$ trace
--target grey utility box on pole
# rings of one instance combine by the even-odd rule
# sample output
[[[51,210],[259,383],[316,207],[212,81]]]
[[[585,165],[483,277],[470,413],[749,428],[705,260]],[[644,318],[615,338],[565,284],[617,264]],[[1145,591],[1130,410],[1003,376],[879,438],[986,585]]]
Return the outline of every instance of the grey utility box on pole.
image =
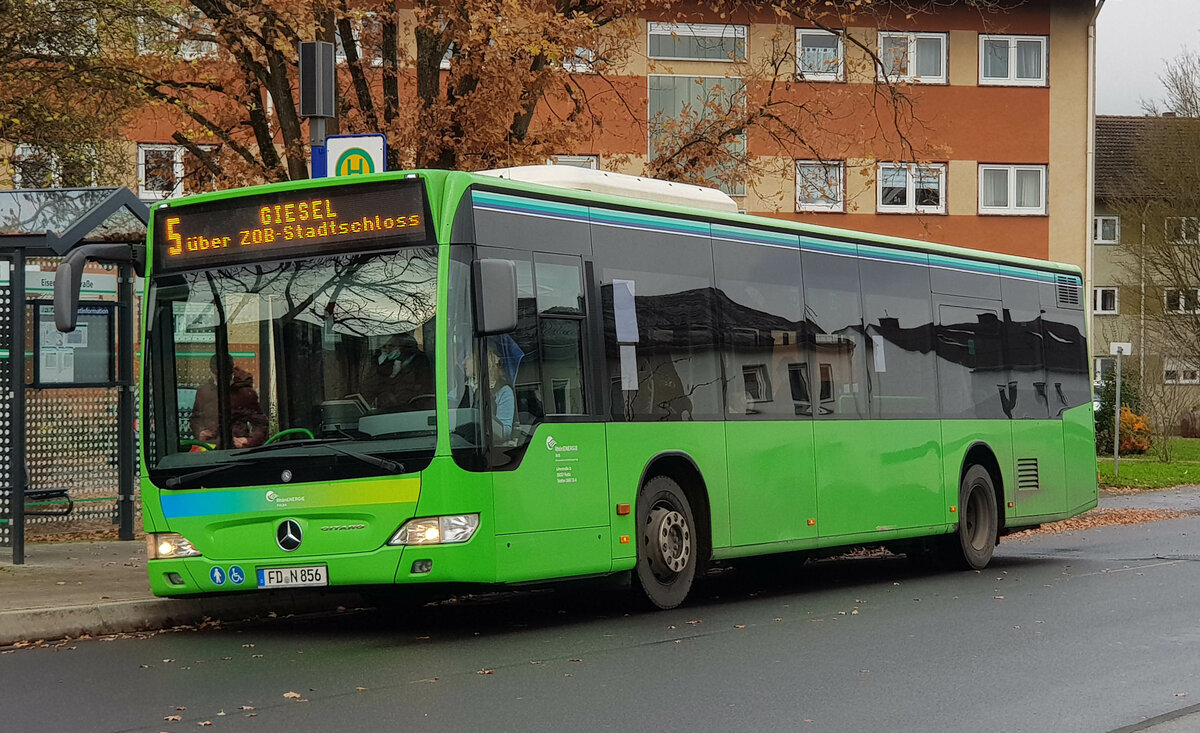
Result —
[[[325,145],[327,135],[326,120],[336,117],[335,58],[333,43],[321,41],[300,43],[299,70],[300,92],[300,116],[310,119],[311,177],[324,177],[327,166]]]
[[[311,118],[334,118],[336,106],[334,78],[335,72],[335,51],[333,43],[320,41],[300,42],[300,66],[299,70],[300,90],[300,116]]]

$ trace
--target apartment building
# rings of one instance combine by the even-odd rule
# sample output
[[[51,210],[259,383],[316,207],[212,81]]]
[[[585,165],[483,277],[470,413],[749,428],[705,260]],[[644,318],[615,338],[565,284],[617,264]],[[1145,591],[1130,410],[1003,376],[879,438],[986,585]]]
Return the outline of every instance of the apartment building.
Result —
[[[606,114],[604,128],[590,141],[554,157],[554,161],[641,174],[655,151],[655,136],[663,121],[697,108],[706,94],[760,94],[766,65],[787,89],[777,92],[784,101],[830,111],[794,121],[794,136],[781,140],[751,127],[740,141],[768,174],[724,186],[747,212],[1072,263],[1088,270],[1090,221],[1089,148],[1093,102],[1095,0],[1027,0],[990,13],[965,0],[925,13],[863,12],[844,25],[835,18],[821,19],[824,29],[778,14],[766,4],[719,16],[697,3],[693,12],[638,18],[633,52],[624,66],[606,73],[602,83],[625,91],[623,103]],[[188,154],[171,136],[183,124],[164,106],[140,114],[128,131],[129,184],[147,202],[189,192]],[[880,79],[886,77],[904,97],[901,129],[892,124]],[[30,177],[20,160],[35,160],[37,150],[16,150],[17,186]],[[199,45],[182,50],[192,57],[215,51]],[[70,184],[70,171],[59,171],[53,180]]]
[[[1136,372],[1147,389],[1184,385],[1178,410],[1200,403],[1200,369],[1196,344],[1200,294],[1195,279],[1200,262],[1200,218],[1196,217],[1195,175],[1186,170],[1200,149],[1200,119],[1165,116],[1096,116],[1095,213],[1093,224],[1092,342],[1094,376],[1097,386],[1114,366],[1113,346],[1124,344],[1124,373]]]

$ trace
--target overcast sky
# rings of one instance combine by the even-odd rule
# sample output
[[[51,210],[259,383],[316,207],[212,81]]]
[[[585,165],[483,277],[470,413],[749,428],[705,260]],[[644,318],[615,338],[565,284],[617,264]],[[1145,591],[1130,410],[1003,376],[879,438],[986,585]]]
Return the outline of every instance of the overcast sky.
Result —
[[[1111,115],[1142,115],[1141,99],[1162,100],[1165,94],[1157,78],[1163,67],[1164,61],[1178,55],[1185,46],[1200,53],[1200,0],[1107,0],[1099,16],[1097,24],[1097,113]]]

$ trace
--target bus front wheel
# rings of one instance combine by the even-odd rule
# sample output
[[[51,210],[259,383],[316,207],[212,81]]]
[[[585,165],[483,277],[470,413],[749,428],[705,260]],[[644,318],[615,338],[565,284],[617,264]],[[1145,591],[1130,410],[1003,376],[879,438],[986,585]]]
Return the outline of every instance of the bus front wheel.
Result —
[[[698,546],[694,516],[686,496],[677,482],[666,476],[656,476],[645,483],[639,491],[637,505],[638,536],[636,580],[647,600],[658,609],[676,608],[686,598],[695,577],[698,560]]]
[[[965,569],[982,569],[991,561],[998,534],[998,513],[995,490],[990,473],[982,466],[972,465],[964,475],[959,491],[959,523],[957,533],[947,538],[949,546],[946,554],[952,565]]]

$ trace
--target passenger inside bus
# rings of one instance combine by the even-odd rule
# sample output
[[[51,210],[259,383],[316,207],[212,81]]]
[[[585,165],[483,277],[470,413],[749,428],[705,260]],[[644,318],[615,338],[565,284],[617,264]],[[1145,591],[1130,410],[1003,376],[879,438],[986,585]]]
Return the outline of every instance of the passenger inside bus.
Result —
[[[512,385],[520,360],[525,355],[509,336],[487,338],[486,354],[492,435],[494,442],[502,442],[511,438],[516,410],[516,395]],[[479,382],[474,359],[468,359],[464,365],[464,393],[459,403],[460,408],[479,407]]]
[[[236,366],[228,353],[212,356],[209,365],[214,378],[197,390],[190,422],[192,433],[196,439],[223,448],[231,447],[223,445],[219,431],[219,405],[220,391],[217,384],[218,375],[222,372],[229,377],[229,413],[233,448],[260,446],[266,440],[268,421],[262,409],[257,391],[253,388],[253,377],[249,372]]]
[[[434,408],[434,381],[429,359],[419,347],[413,333],[407,332],[391,336],[375,354],[365,379],[364,390],[368,399],[380,411],[388,412]]]

